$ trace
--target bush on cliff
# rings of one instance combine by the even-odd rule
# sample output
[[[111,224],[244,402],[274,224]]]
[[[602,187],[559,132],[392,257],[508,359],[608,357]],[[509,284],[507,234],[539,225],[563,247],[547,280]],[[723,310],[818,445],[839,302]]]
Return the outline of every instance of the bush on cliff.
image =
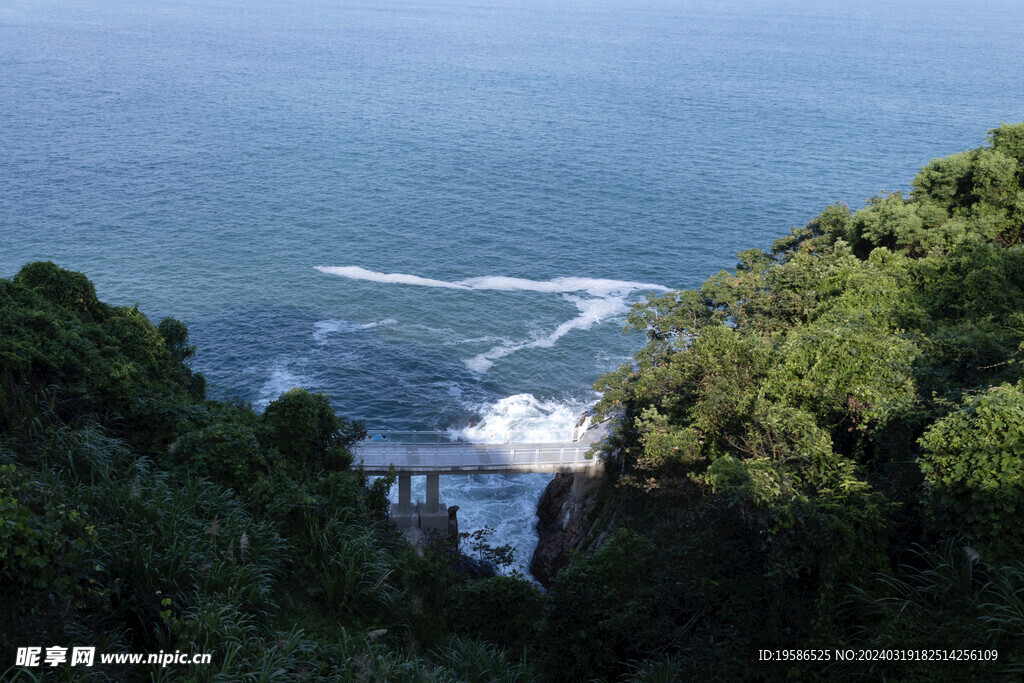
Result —
[[[696,291],[672,292],[635,307],[628,322],[649,340],[632,362],[603,377],[595,386],[604,393],[598,412],[622,416],[611,444],[619,525],[638,532],[647,557],[675,557],[677,562],[620,562],[613,571],[605,566],[619,539],[610,536],[598,552],[584,556],[552,586],[552,601],[590,606],[596,585],[623,585],[598,601],[603,615],[646,613],[649,624],[675,619],[687,626],[670,645],[646,646],[643,627],[618,627],[600,637],[631,647],[596,663],[594,653],[570,650],[576,665],[623,673],[622,659],[652,659],[667,655],[677,664],[721,672],[729,669],[724,652],[859,642],[867,614],[895,616],[892,612],[835,610],[837,604],[883,604],[915,571],[906,564],[916,544],[935,549],[955,536],[978,552],[978,570],[1008,576],[998,564],[1020,562],[1024,548],[1014,529],[1021,497],[1020,386],[1024,344],[1024,194],[1021,153],[1024,123],[992,130],[986,147],[930,162],[914,180],[912,193],[878,196],[857,212],[837,204],[775,244],[771,252],[743,251],[735,271],[718,273]],[[700,586],[703,610],[678,610],[682,601],[636,594],[635,586],[673,586],[674,595],[688,595],[683,586]],[[723,536],[693,545],[672,532],[694,518]],[[607,619],[596,613],[573,622],[572,634],[596,633]],[[986,632],[965,596],[946,606]],[[729,566],[727,581],[715,570],[741,546],[751,557]],[[748,660],[734,675],[766,675]],[[927,675],[911,665],[897,668],[901,676]],[[1019,645],[1000,655],[1002,660],[1024,657]],[[946,639],[937,607],[936,642]],[[1002,605],[1012,610],[1012,591],[1002,592]],[[912,642],[895,634],[889,648]],[[793,671],[819,671],[811,664],[797,664]],[[699,645],[718,642],[721,651]],[[547,623],[568,623],[563,615]]]
[[[260,414],[240,400],[205,400],[205,382],[188,367],[194,354],[185,325],[168,318],[155,327],[137,308],[118,308],[99,302],[88,279],[48,263],[33,263],[0,285],[0,650],[14,662],[14,648],[34,643],[95,646],[101,652],[214,652],[214,665],[190,672],[200,680],[251,677],[318,680],[402,677],[413,680],[452,680],[456,662],[472,668],[471,656],[484,655],[515,673],[522,667],[506,662],[504,649],[474,640],[447,642],[444,609],[447,593],[469,580],[448,568],[455,560],[445,552],[432,565],[417,556],[385,520],[389,477],[372,482],[349,468],[351,445],[363,437],[362,425],[336,417],[326,397],[299,389],[285,393]],[[471,635],[492,625],[493,637],[515,640],[497,612],[509,606],[501,595],[539,598],[519,581],[500,590],[480,592],[480,601],[467,609]],[[445,575],[431,623],[415,614],[416,574],[425,570]],[[146,667],[97,665],[88,674],[115,680],[136,680]],[[405,650],[423,640],[437,645],[436,666]],[[6,664],[0,677],[16,679],[26,673]]]

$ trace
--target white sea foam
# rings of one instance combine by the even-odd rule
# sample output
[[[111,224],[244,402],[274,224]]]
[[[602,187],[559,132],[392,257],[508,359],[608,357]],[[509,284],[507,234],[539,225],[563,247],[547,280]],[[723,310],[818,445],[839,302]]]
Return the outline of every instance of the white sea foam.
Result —
[[[447,382],[438,382],[433,385],[443,388],[448,395],[456,399],[461,399],[463,395],[463,387],[457,382]]]
[[[559,294],[576,305],[579,315],[561,324],[553,331],[522,342],[504,341],[488,350],[465,360],[466,366],[474,373],[483,374],[493,366],[494,361],[523,349],[552,347],[561,338],[573,330],[585,330],[606,319],[621,315],[629,309],[629,294],[640,291],[669,291],[665,286],[655,284],[597,278],[565,277],[544,281],[502,276],[486,276],[451,282],[398,273],[385,274],[354,266],[338,267],[317,266],[317,270],[327,274],[370,281],[464,290],[511,291],[529,291],[542,293]],[[594,298],[573,296],[583,292]]]
[[[471,426],[449,432],[451,437],[473,442],[511,441],[532,443],[561,442],[569,440],[578,417],[588,406],[582,403],[571,403],[541,400],[528,393],[505,397],[492,404],[472,406],[480,415],[480,420]]]
[[[355,266],[335,267],[318,266],[317,270],[324,273],[354,279],[386,283],[406,284],[430,287],[436,287],[460,289],[470,289],[470,287],[453,283],[405,274],[387,274],[372,271]]]
[[[440,501],[449,506],[458,505],[459,530],[470,533],[487,526],[495,530],[488,543],[495,546],[508,544],[513,547],[513,565],[509,568],[530,577],[529,564],[538,541],[536,508],[538,499],[553,475],[547,474],[489,474],[439,477]],[[425,477],[411,477],[411,496],[414,501],[425,499]],[[390,502],[398,502],[398,486],[391,486]],[[472,548],[466,542],[461,549],[472,556]]]
[[[605,319],[625,313],[628,309],[629,305],[624,296],[610,296],[606,298],[594,299],[585,299],[569,296],[565,299],[574,302],[581,314],[576,317],[559,325],[552,333],[527,345],[529,347],[552,347],[556,341],[569,332],[578,329],[587,329]]]
[[[374,328],[378,326],[393,324],[397,321],[393,319],[389,318],[380,321],[368,323],[358,324],[342,320],[324,320],[314,323],[314,328],[313,337],[318,343],[323,344],[326,342],[328,335],[351,333]]]
[[[272,367],[270,376],[261,387],[255,405],[265,409],[269,404],[283,393],[297,387],[300,387],[308,383],[307,378],[290,370],[288,366],[288,361],[281,361]]]
[[[440,477],[440,498],[447,505],[459,505],[459,522],[461,531],[472,532],[486,525],[496,529],[489,542],[494,545],[508,544],[515,548],[513,568],[529,576],[529,562],[537,542],[536,523],[536,503],[552,474],[516,474],[512,475],[473,475]],[[591,405],[582,400],[572,401],[542,400],[528,393],[505,397],[492,403],[466,405],[480,415],[480,421],[469,427],[450,431],[450,436],[476,442],[487,442],[508,437],[517,441],[538,443],[563,441],[570,437],[577,418]],[[425,496],[425,478],[412,477],[412,498],[421,501]],[[391,500],[397,503],[398,487],[391,487]],[[472,552],[468,545],[463,551]]]
[[[492,348],[465,361],[468,368],[478,374],[484,373],[492,366],[494,361],[524,348],[551,348],[561,337],[574,330],[585,330],[606,319],[621,315],[627,311],[630,305],[625,296],[612,296],[596,299],[585,299],[568,295],[564,297],[575,304],[580,312],[578,316],[563,323],[550,333],[522,343],[503,343]]]
[[[574,277],[557,278],[547,281],[537,281],[520,278],[501,276],[485,276],[454,282],[425,278],[409,274],[395,273],[388,274],[372,271],[356,266],[334,267],[317,265],[316,269],[324,273],[354,279],[379,282],[465,290],[528,291],[556,293],[585,292],[598,297],[617,295],[622,296],[634,291],[670,291],[667,287],[655,284],[606,279]]]

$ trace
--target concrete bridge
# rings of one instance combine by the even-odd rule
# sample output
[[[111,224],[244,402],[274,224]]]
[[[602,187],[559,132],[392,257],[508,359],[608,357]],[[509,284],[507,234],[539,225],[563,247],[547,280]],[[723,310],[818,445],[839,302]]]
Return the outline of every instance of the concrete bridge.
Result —
[[[585,457],[592,446],[606,435],[606,425],[591,425],[589,416],[568,435],[566,441],[553,443],[516,443],[512,434],[493,434],[483,443],[455,441],[443,432],[397,432],[382,430],[369,430],[367,439],[354,448],[355,461],[367,474],[386,475],[392,465],[398,474],[399,502],[392,504],[391,518],[402,529],[412,528],[446,530],[448,526],[448,511],[444,503],[439,500],[439,476],[465,474],[591,472],[599,463],[599,457]],[[426,501],[413,503],[411,499],[411,480],[412,476],[426,476]]]

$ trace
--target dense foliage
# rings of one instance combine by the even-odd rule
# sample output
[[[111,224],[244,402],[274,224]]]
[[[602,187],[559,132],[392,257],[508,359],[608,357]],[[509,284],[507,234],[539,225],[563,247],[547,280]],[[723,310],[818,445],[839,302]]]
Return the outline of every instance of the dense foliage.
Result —
[[[204,379],[188,366],[194,353],[184,324],[169,318],[154,326],[137,308],[111,307],[97,300],[93,286],[83,275],[35,262],[0,284],[0,625],[1,678],[33,678],[43,670],[13,667],[17,646],[95,646],[98,652],[213,652],[213,666],[134,667],[130,666],[58,667],[45,673],[64,678],[243,680],[465,680],[491,671],[510,681],[529,676],[532,668],[521,658],[539,613],[540,592],[526,580],[494,575],[493,566],[469,560],[444,541],[417,554],[387,521],[388,477],[373,482],[350,468],[352,444],[366,435],[361,424],[339,419],[324,396],[297,389],[284,393],[260,414],[240,400],[206,400]]]
[[[350,446],[364,436],[362,425],[336,417],[326,397],[293,389],[259,413],[240,400],[207,400],[184,324],[168,318],[155,327],[139,310],[102,304],[87,278],[46,263],[31,263],[0,287],[0,643],[2,676],[32,677],[32,671],[6,668],[19,644],[93,645],[107,652],[214,652],[213,666],[185,668],[96,667],[89,674],[114,679],[195,677],[201,680],[663,680],[887,677],[905,680],[996,678],[1024,671],[1024,375],[1024,129],[1024,123],[992,130],[988,146],[930,162],[913,181],[911,193],[878,196],[857,212],[836,204],[765,251],[742,251],[737,269],[711,277],[700,289],[655,296],[633,310],[628,323],[648,339],[633,361],[600,379],[600,411],[619,425],[605,448],[609,473],[585,547],[544,593],[522,577],[499,575],[442,540],[417,552],[386,521],[388,478],[373,482],[351,467]],[[998,662],[759,662],[757,652],[788,648],[999,649]],[[483,560],[502,557],[479,538],[475,549]]]
[[[874,663],[872,674],[925,679],[991,675],[1024,662],[1019,608],[1024,568],[1024,383],[1021,370],[1024,343],[1024,125],[1005,125],[991,132],[988,146],[931,162],[915,177],[909,198],[898,192],[875,198],[857,212],[837,204],[775,244],[770,253],[754,249],[741,253],[737,269],[710,278],[700,289],[658,296],[633,310],[629,323],[649,339],[634,361],[601,379],[601,412],[622,418],[612,446],[615,490],[608,504],[623,506],[620,522],[632,535],[615,535],[558,579],[551,597],[568,602],[591,595],[594,586],[635,577],[648,593],[628,598],[632,613],[648,613],[643,623],[661,623],[658,641],[649,641],[635,624],[618,623],[609,635],[602,619],[583,616],[566,636],[628,642],[615,661],[666,656],[692,674],[755,676],[868,673],[869,668],[827,669],[820,664],[758,665],[754,649],[863,646],[999,648],[1000,664]],[[914,595],[915,610],[882,609]],[[950,583],[943,572],[968,571],[971,579]],[[599,668],[607,675],[622,669],[610,661]],[[642,554],[647,560],[641,568],[626,559]]]

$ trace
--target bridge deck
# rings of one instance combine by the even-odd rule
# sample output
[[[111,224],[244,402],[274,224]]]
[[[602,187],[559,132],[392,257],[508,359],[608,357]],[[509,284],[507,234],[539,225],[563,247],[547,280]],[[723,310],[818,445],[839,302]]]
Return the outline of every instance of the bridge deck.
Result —
[[[386,474],[391,464],[401,476],[452,474],[582,472],[597,464],[598,457],[585,458],[592,445],[605,436],[605,430],[598,426],[591,428],[579,441],[560,443],[481,444],[460,442],[436,444],[409,444],[365,442],[354,449],[356,464],[362,464],[364,471],[370,474]]]

